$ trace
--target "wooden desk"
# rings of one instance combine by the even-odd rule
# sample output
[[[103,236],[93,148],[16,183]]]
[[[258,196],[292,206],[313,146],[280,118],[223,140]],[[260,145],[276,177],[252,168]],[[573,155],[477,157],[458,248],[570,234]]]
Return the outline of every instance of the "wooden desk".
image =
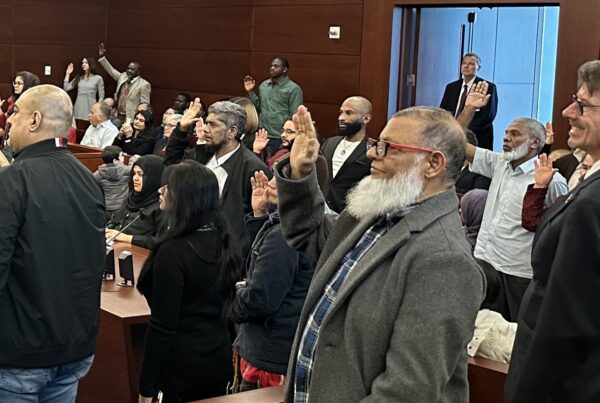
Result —
[[[136,282],[142,266],[149,253],[146,249],[117,242],[114,246],[116,280],[109,282],[104,282],[102,287],[100,319],[95,358],[90,372],[79,384],[77,401],[82,403],[107,402],[137,402],[138,392],[138,380],[143,353],[146,324],[150,314],[150,310],[145,299],[134,287],[124,288],[117,285],[122,280],[118,275],[118,256],[123,250],[131,251],[133,256],[134,274]]]
[[[470,394],[470,403],[504,403],[504,385],[508,371],[508,364],[503,363],[480,357],[469,357],[468,375]]]
[[[68,143],[67,147],[79,161],[83,163],[91,172],[95,172],[98,166],[104,163],[101,157],[102,153],[101,149],[86,146],[78,144]]]

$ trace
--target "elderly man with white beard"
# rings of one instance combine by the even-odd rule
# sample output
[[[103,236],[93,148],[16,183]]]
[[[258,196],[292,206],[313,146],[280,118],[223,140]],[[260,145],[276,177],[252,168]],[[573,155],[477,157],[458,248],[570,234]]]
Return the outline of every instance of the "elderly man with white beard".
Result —
[[[531,251],[534,234],[522,227],[521,220],[524,196],[528,186],[535,183],[534,167],[538,164],[538,154],[545,142],[545,127],[539,122],[530,118],[517,118],[510,123],[503,138],[503,153],[497,153],[466,144],[466,157],[471,163],[471,171],[491,178],[491,182],[481,225],[474,252],[475,258],[486,274],[487,284],[487,294],[483,307],[488,308],[501,313],[506,320],[516,323],[522,298],[533,274],[531,264]],[[458,119],[465,128],[477,109],[481,108],[489,99],[487,83],[483,81],[474,86],[467,98],[464,110]],[[560,196],[569,192],[566,179],[557,173],[550,182],[544,205],[548,207]]]
[[[290,403],[323,402],[333,403],[362,402],[468,402],[467,361],[466,346],[473,333],[474,321],[484,295],[484,275],[473,260],[460,223],[457,198],[453,184],[464,161],[465,140],[463,130],[448,112],[435,108],[411,108],[395,113],[377,140],[367,142],[367,154],[372,161],[371,175],[362,179],[349,195],[347,208],[338,216],[325,213],[325,201],[318,188],[315,167],[319,146],[310,115],[302,105],[294,117],[297,134],[289,157],[275,166],[282,229],[288,244],[318,261],[299,322],[288,367],[285,401]]]

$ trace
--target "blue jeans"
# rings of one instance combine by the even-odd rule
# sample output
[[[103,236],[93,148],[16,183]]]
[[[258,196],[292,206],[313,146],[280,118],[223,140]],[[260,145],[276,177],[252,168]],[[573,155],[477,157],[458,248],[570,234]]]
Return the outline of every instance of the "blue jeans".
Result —
[[[23,368],[8,368],[0,367],[0,402],[23,403],[68,403],[75,402],[77,391],[78,381],[86,375],[92,364],[94,356],[92,355],[84,359],[55,367],[27,369]]]

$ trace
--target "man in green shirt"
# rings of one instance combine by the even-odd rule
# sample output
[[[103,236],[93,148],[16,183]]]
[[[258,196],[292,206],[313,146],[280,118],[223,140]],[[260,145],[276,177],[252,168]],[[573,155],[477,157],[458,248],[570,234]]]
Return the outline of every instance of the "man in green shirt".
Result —
[[[289,120],[303,102],[303,96],[301,88],[287,77],[287,73],[289,68],[289,62],[284,58],[279,56],[272,60],[269,71],[270,78],[262,82],[259,87],[259,96],[253,91],[256,83],[254,79],[249,75],[244,78],[244,86],[250,99],[256,107],[259,114],[259,126],[268,130],[269,143],[266,148],[267,158],[273,155],[281,146],[281,140],[280,135],[284,123]]]

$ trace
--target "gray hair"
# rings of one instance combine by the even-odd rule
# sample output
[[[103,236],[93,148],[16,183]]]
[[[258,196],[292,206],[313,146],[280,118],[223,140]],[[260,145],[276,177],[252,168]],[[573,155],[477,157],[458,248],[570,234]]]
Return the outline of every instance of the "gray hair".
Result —
[[[596,91],[600,90],[600,60],[593,60],[585,63],[579,67],[578,72],[578,88],[585,86],[588,91],[592,94]]]
[[[525,117],[521,117],[513,120],[511,123],[522,123],[525,127],[526,133],[530,139],[536,138],[539,140],[538,151],[544,147],[546,139],[546,132],[543,124],[536,120],[531,118]]]
[[[239,140],[244,131],[246,126],[247,116],[244,108],[238,104],[228,101],[220,101],[212,104],[208,109],[208,114],[212,113],[217,115],[219,120],[223,122],[227,129],[234,127],[237,129],[236,139]]]
[[[169,116],[168,115],[167,121],[172,120],[176,121],[175,122],[175,123],[179,123],[183,115],[181,114],[173,114]]]
[[[446,168],[445,179],[450,183],[454,183],[458,177],[465,159],[466,142],[465,137],[464,130],[450,113],[439,108],[419,106],[405,109],[395,113],[391,119],[404,117],[417,119],[422,122],[422,130],[420,134],[421,146],[442,152],[446,158]]]
[[[100,114],[102,115],[105,120],[107,120],[110,118],[111,112],[111,107],[106,104],[103,102],[99,102],[95,104],[98,105]]]

